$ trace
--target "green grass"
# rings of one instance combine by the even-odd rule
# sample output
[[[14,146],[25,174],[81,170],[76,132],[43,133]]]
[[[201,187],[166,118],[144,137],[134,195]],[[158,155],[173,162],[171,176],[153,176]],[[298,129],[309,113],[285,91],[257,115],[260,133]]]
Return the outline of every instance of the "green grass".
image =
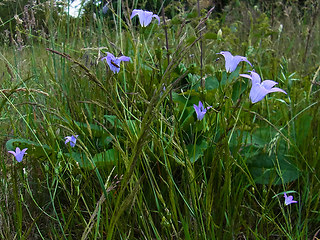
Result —
[[[90,15],[80,19],[54,16],[50,11],[45,11],[46,34],[18,26],[12,33],[21,32],[23,39],[23,49],[5,40],[0,48],[1,91],[0,96],[2,154],[0,192],[0,239],[311,239],[319,228],[319,153],[320,149],[319,100],[320,58],[319,17],[313,17],[317,6],[311,4],[299,10],[297,3],[262,10],[262,6],[248,6],[243,2],[233,2],[221,13],[213,12],[203,25],[197,26],[206,13],[203,9],[201,17],[177,7],[174,2],[166,6],[166,27],[153,21],[146,29],[140,26],[137,17],[129,20],[131,9],[118,0],[105,19],[99,15],[95,19]],[[238,75],[252,69],[242,62],[234,73],[225,73],[224,59],[215,53],[228,50],[235,55],[246,56],[263,79],[274,79],[289,94],[273,93],[254,105],[249,100],[250,83]],[[122,62],[119,74],[113,74],[105,63],[98,60],[107,52],[131,57],[131,62]],[[212,107],[201,122],[197,120],[193,107],[199,100]],[[23,161],[19,163],[7,151],[18,147],[28,149]],[[79,135],[75,148],[64,145],[64,136]],[[285,206],[283,194],[286,190],[298,203]],[[282,11],[288,11],[288,6],[293,10],[282,18]],[[206,83],[201,88],[201,74]],[[201,35],[198,30],[206,25]],[[174,13],[173,20],[167,17]]]

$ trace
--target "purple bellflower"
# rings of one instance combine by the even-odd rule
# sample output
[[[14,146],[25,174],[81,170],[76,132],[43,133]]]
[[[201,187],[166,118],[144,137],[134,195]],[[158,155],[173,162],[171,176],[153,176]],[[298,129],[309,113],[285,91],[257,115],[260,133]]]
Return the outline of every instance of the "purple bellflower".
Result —
[[[288,205],[292,203],[297,203],[297,201],[293,200],[293,196],[287,196],[286,192],[284,192],[285,204],[286,205]]]
[[[252,87],[249,95],[252,102],[253,103],[255,103],[261,101],[268,93],[275,92],[281,92],[287,94],[285,91],[279,88],[273,87],[278,83],[272,80],[266,80],[261,83],[261,80],[260,75],[253,71],[248,71],[252,74],[251,75],[245,74],[240,74],[240,76],[250,79],[251,79],[252,83]]]
[[[139,20],[142,27],[146,27],[147,26],[151,23],[152,19],[152,18],[156,18],[158,21],[158,26],[160,23],[160,19],[158,15],[154,14],[153,13],[153,12],[137,9],[134,9],[132,12],[130,19],[137,15],[139,16]]]
[[[66,145],[69,141],[70,142],[70,146],[73,147],[75,146],[78,135],[71,135],[73,136],[68,136],[64,138],[66,139],[65,143]]]
[[[232,72],[237,68],[238,64],[242,61],[244,61],[250,64],[251,68],[252,66],[252,64],[248,61],[246,57],[235,55],[237,56],[233,56],[230,52],[226,51],[221,51],[220,53],[216,53],[223,55],[225,59],[225,65],[226,71],[230,73]]]
[[[126,56],[122,56],[118,58],[117,58],[112,54],[108,52],[107,51],[107,56],[102,58],[101,61],[106,60],[110,68],[113,73],[118,73],[120,70],[120,65],[121,61],[130,61],[131,59],[131,58]]]
[[[17,147],[15,152],[13,151],[7,151],[12,154],[13,154],[18,162],[21,162],[23,159],[24,154],[27,154],[26,151],[28,148],[22,149],[24,150],[20,150],[20,149],[21,148]]]
[[[209,106],[206,108],[204,108],[202,103],[200,100],[198,106],[194,104],[193,106],[194,106],[195,111],[197,115],[197,119],[200,121],[202,120],[207,110],[211,108],[213,106]]]

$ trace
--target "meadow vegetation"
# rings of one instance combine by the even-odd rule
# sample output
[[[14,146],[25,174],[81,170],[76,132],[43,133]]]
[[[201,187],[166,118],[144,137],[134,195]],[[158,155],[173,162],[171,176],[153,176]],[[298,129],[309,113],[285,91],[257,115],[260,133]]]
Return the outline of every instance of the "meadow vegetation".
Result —
[[[4,0],[0,5],[0,108],[1,120],[0,131],[1,147],[0,178],[0,239],[229,239],[314,239],[320,227],[320,119],[320,6],[318,1],[248,1],[216,1],[216,8],[208,1],[113,1],[105,15],[98,7],[88,8],[82,17],[72,19],[55,1],[21,1],[16,6],[14,0]],[[287,94],[273,92],[254,104],[249,98],[251,80],[240,76],[254,70],[264,79],[274,80]],[[221,51],[228,51],[235,55],[245,56],[251,63],[241,62],[233,72],[227,72]],[[141,27],[138,15],[130,19],[133,9],[147,10],[159,15],[161,24],[154,18],[148,26]],[[118,73],[111,70],[106,57],[111,52],[115,57],[126,56],[131,60],[116,64],[120,69]],[[202,120],[198,120],[194,105],[201,101],[208,108]],[[11,152],[17,148],[28,150],[19,163]],[[298,202],[285,205],[285,193]]]

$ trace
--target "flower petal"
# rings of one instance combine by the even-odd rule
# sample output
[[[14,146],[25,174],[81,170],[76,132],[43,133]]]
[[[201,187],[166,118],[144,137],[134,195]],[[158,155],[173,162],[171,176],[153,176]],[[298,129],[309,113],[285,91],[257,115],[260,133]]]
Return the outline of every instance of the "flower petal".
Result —
[[[198,106],[199,106],[199,110],[202,111],[203,111],[204,107],[203,109],[203,105],[201,101],[199,101]]]
[[[253,71],[250,71],[252,78],[251,77],[252,81],[252,84],[258,83],[259,85],[261,83],[261,79],[259,74]]]
[[[252,79],[251,75],[245,74],[239,74],[239,76],[247,78],[252,80]]]
[[[256,83],[254,84],[252,84],[252,86],[249,96],[253,104],[254,103],[261,101],[269,92],[264,88],[259,85],[261,84]]]
[[[281,92],[287,94],[285,91],[279,88],[273,88],[267,91],[270,93],[273,92]]]
[[[221,52],[217,54],[219,54],[223,55],[225,59],[225,67],[227,72],[232,72],[237,68],[238,64],[242,61],[244,61],[250,64],[251,67],[253,65],[248,61],[246,57],[240,56],[239,55],[233,56],[230,52],[226,51],[221,51]]]
[[[152,18],[153,17],[156,18],[158,21],[158,25],[160,25],[160,19],[158,15],[157,14],[153,14]]]
[[[19,147],[16,147],[16,152],[15,150],[16,154],[19,154],[21,151]]]
[[[139,16],[140,24],[144,27],[148,26],[151,23],[152,19],[153,13],[148,11],[144,11],[142,15],[141,13]]]
[[[240,61],[244,61],[247,62],[252,68],[252,65],[250,61],[248,61],[246,57],[240,56],[234,56],[236,57],[240,57]]]
[[[231,53],[227,51],[221,51],[219,54],[223,55],[225,59],[225,67],[227,72],[230,72],[230,68],[233,66],[230,65],[233,57]]]
[[[24,159],[23,158],[24,154],[19,154],[15,156],[17,161],[20,162]]]
[[[118,60],[123,61],[130,61],[131,59],[131,58],[126,56],[122,56],[118,58]]]
[[[238,56],[234,56],[229,60],[228,64],[227,62],[226,60],[226,68],[227,69],[229,69],[229,72],[233,72],[235,70],[242,59],[244,57]],[[228,68],[227,68],[227,64],[228,66]]]
[[[139,9],[134,9],[132,12],[131,16],[130,17],[131,20],[134,16],[141,14],[140,13],[144,11]]]
[[[17,154],[13,151],[8,151],[8,153],[10,153],[14,155],[15,157],[16,155]]]
[[[27,154],[26,151],[28,148],[26,148],[22,150],[21,153],[26,154]]]
[[[272,80],[266,80],[262,82],[261,85],[262,86],[266,89],[269,90],[274,86],[278,84],[278,83]]]

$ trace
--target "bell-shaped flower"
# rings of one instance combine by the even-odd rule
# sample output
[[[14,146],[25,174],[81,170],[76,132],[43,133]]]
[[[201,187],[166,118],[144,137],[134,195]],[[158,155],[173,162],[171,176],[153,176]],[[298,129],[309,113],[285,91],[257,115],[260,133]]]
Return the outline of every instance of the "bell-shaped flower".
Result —
[[[29,148],[26,148],[22,150],[21,151],[19,147],[17,147],[15,152],[13,151],[7,151],[12,154],[13,154],[18,162],[21,162],[23,159],[23,157],[26,153],[27,155],[26,150]]]
[[[204,108],[202,103],[200,100],[198,106],[194,104],[193,106],[194,106],[195,111],[197,115],[197,119],[200,121],[202,120],[207,110],[211,108],[213,106],[209,106],[206,108]]]
[[[68,136],[64,138],[66,139],[65,143],[66,145],[69,141],[71,147],[74,147],[75,146],[78,135],[71,135],[73,136]]]
[[[297,201],[293,200],[293,196],[287,196],[286,192],[284,192],[285,204],[286,205],[292,204],[293,203],[297,203]]]
[[[226,71],[231,73],[232,72],[236,69],[238,65],[241,61],[245,61],[246,62],[252,66],[252,64],[248,61],[246,57],[235,55],[237,56],[233,56],[230,52],[226,51],[221,51],[220,53],[216,53],[223,55],[225,59],[225,65]]]
[[[118,73],[120,70],[120,65],[121,61],[130,61],[131,59],[131,58],[126,56],[122,56],[118,58],[116,57],[112,54],[108,52],[107,51],[107,56],[102,58],[101,57],[101,61],[106,60],[109,67],[113,73]]]
[[[132,12],[130,19],[137,15],[139,16],[139,20],[142,27],[144,27],[148,26],[151,22],[153,18],[156,18],[158,21],[158,26],[160,23],[160,19],[158,15],[154,14],[152,12],[138,9],[134,9]]]
[[[252,87],[249,96],[253,104],[254,103],[261,101],[268,93],[277,92],[281,92],[287,94],[284,90],[280,89],[281,88],[273,87],[278,83],[272,80],[266,80],[261,83],[261,80],[260,75],[253,71],[248,71],[252,74],[251,75],[245,74],[240,74],[240,76],[250,79],[251,79],[252,83]]]

